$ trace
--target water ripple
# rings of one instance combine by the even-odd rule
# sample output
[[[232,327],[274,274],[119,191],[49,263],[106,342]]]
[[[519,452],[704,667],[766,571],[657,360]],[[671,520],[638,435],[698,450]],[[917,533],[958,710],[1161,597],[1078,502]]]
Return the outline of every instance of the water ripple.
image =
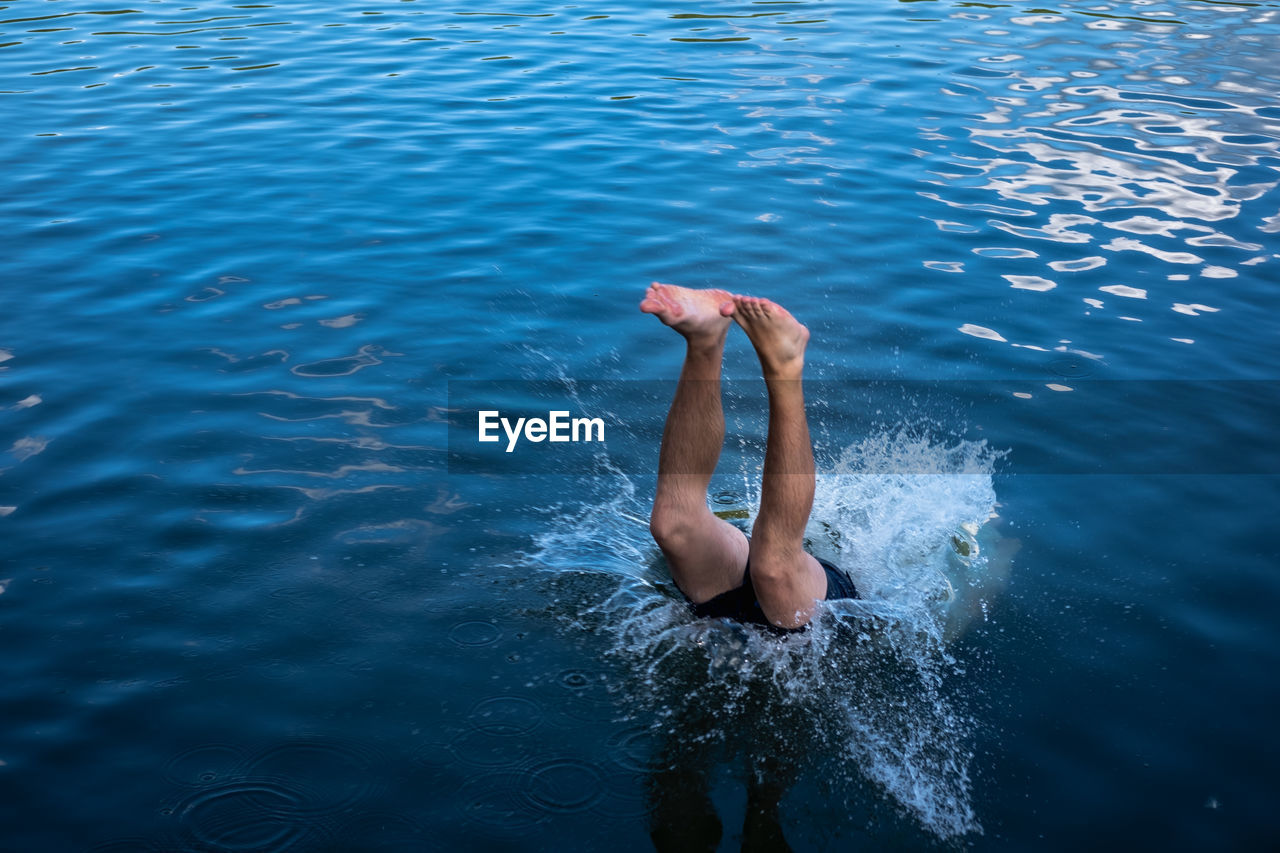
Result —
[[[7,729],[3,773],[21,772],[4,838],[15,849],[48,849],[47,804],[63,802],[67,827],[128,836],[116,850],[417,848],[425,825],[441,845],[546,846],[572,824],[645,844],[646,787],[672,754],[661,734],[701,707],[751,721],[743,694],[718,693],[674,663],[696,659],[718,676],[744,660],[737,635],[693,635],[665,577],[645,560],[643,507],[566,529],[545,560],[575,579],[528,611],[566,619],[581,647],[566,651],[507,607],[528,583],[520,552],[593,480],[539,485],[461,476],[448,470],[449,379],[540,377],[557,358],[566,376],[663,374],[680,354],[635,315],[633,285],[656,277],[779,297],[814,330],[814,370],[840,376],[1008,375],[1016,403],[1033,412],[1048,398],[1087,402],[1088,382],[1140,376],[1273,377],[1275,368],[1280,93],[1275,7],[1255,4],[1092,1],[1041,8],[965,2],[624,5],[613,8],[495,4],[148,4],[134,9],[80,0],[14,0],[0,14],[7,192],[0,196],[0,535]],[[1145,825],[1247,847],[1249,793],[1268,789],[1264,772],[1202,756],[1241,753],[1221,738],[1192,760],[1170,750],[1168,779],[1219,779],[1208,789],[1161,789],[1129,809],[1141,777],[1080,780],[1032,720],[1051,717],[1086,748],[1071,760],[1102,767],[1130,740],[1105,734],[1115,712],[1039,715],[1044,683],[1001,702],[964,692],[982,678],[955,679],[960,707],[911,681],[876,683],[855,631],[846,662],[868,694],[849,720],[823,721],[847,749],[825,781],[853,798],[795,795],[833,834],[792,846],[822,849],[870,826],[871,844],[915,846],[986,823],[1017,848],[1076,831],[1027,801],[1065,801],[1083,783]],[[1062,683],[1110,658],[1118,685],[1149,681],[1180,700],[1186,683],[1242,712],[1274,666],[1250,668],[1247,647],[1221,646],[1248,689],[1152,677],[1177,645],[1165,610],[1153,603],[1143,617],[1084,623],[1058,606],[1084,588],[1104,607],[1133,592],[1147,562],[1162,591],[1199,586],[1188,553],[1238,567],[1235,586],[1200,589],[1197,609],[1266,638],[1266,552],[1247,508],[1275,505],[1257,476],[1222,499],[1207,488],[1138,488],[1110,519],[1082,484],[1019,494],[1044,513],[1034,520],[1073,567],[1025,576],[1017,613],[975,645],[991,657],[1038,673],[1036,630],[1057,631]],[[1118,404],[1109,438],[1080,406],[1059,422],[1033,421],[1045,449],[1117,447],[1150,412]],[[369,732],[444,732],[414,772],[438,763],[439,779],[383,777],[394,755],[350,745]],[[990,750],[1050,757],[1029,789],[990,770]],[[914,547],[903,527],[862,549],[873,578]],[[310,731],[322,719],[337,729],[327,747],[302,738],[240,753],[249,734]],[[623,421],[648,424],[667,399],[608,400]],[[1070,551],[1085,537],[1100,542],[1127,582],[1103,589],[1112,571]],[[135,838],[155,815],[146,782],[173,788],[161,836]],[[652,735],[634,696],[657,684],[691,686],[658,703]],[[846,405],[823,399],[828,445],[847,444]],[[1164,804],[1212,799],[1233,821],[1215,825]],[[1239,432],[1264,447],[1272,422],[1237,416]],[[1199,542],[1147,521],[1200,519]],[[1233,410],[1196,412],[1208,441]],[[103,797],[62,797],[73,776]],[[728,373],[753,368],[749,351],[733,349]],[[603,669],[601,638],[628,666]],[[750,474],[732,471],[721,488],[740,492]],[[582,580],[602,560],[617,576]],[[754,749],[773,727],[747,726]],[[1118,825],[1092,814],[1095,835]]]
[[[176,811],[184,830],[196,841],[218,851],[251,850],[275,853],[291,849],[301,841],[316,832],[318,824],[298,818],[295,810],[299,803],[297,796],[286,787],[268,782],[242,781],[223,784],[193,795],[181,804]]]
[[[349,743],[317,739],[295,741],[272,748],[258,755],[248,766],[247,772],[250,778],[261,780],[280,780],[281,786],[287,786],[290,809],[298,815],[327,815],[340,813],[357,803],[374,798],[379,788],[375,773],[381,761],[377,753],[371,749]]]
[[[164,774],[166,779],[177,784],[195,786],[206,786],[221,782],[243,769],[246,755],[236,747],[225,744],[205,744],[188,750],[173,757],[165,768]]]
[[[510,736],[527,734],[538,728],[543,718],[543,711],[539,704],[530,699],[517,696],[498,696],[481,701],[474,707],[469,718],[474,728],[487,734]]]
[[[569,758],[562,758],[546,762],[529,769],[524,795],[535,808],[555,813],[564,813],[584,810],[589,808],[604,796],[603,775],[598,768],[588,762]]]

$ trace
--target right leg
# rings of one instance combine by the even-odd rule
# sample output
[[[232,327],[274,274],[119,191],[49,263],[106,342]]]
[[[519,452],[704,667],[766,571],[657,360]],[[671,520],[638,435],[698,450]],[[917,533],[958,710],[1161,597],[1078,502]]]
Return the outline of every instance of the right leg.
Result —
[[[827,595],[827,575],[816,559],[803,550],[804,534],[815,496],[815,470],[802,388],[803,360],[809,331],[782,307],[766,299],[737,296],[731,314],[747,334],[757,352],[768,392],[769,423],[761,487],[760,508],[754,524],[749,553],[752,581],[763,612],[773,624],[786,628],[800,628],[810,621],[816,602]]]
[[[714,515],[707,506],[706,493],[724,439],[724,419],[721,404],[720,377],[724,343],[731,321],[721,313],[731,305],[732,295],[722,290],[696,290],[654,283],[646,294],[640,310],[654,314],[686,339],[686,356],[664,431],[659,459],[658,482],[650,524],[651,533],[667,559],[675,583],[692,602],[701,603],[741,585],[749,551],[746,537],[739,529]]]

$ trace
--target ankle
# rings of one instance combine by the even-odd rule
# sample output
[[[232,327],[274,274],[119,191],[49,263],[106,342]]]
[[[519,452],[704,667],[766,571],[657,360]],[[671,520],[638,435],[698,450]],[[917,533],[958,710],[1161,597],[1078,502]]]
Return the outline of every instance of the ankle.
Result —
[[[721,360],[727,336],[727,329],[721,332],[708,334],[707,333],[693,334],[686,337],[687,357],[692,358]]]
[[[762,375],[767,383],[795,384],[797,388],[803,378],[804,362],[802,356],[782,361],[771,360],[767,362],[761,359]]]

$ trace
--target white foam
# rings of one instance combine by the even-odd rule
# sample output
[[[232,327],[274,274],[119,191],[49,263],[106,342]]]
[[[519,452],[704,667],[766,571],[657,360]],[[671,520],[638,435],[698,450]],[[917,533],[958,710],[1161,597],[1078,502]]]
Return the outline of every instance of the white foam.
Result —
[[[653,488],[613,469],[596,483],[605,493],[576,507],[557,509],[526,562],[555,581],[562,618],[572,629],[589,631],[638,675],[628,689],[657,718],[678,719],[691,702],[727,719],[742,714],[745,707],[800,710],[823,725],[808,748],[844,762],[851,784],[870,779],[900,808],[941,839],[982,832],[971,804],[970,738],[975,722],[948,697],[965,691],[964,678],[946,644],[985,608],[992,581],[978,535],[997,505],[991,476],[999,456],[981,443],[941,440],[905,428],[871,436],[819,464],[819,482],[808,535],[811,551],[847,569],[864,598],[822,604],[811,631],[781,639],[754,627],[692,618],[662,565],[646,526]],[[757,466],[743,464],[743,504],[753,515],[758,496]],[[775,712],[763,711],[760,720],[775,720]]]

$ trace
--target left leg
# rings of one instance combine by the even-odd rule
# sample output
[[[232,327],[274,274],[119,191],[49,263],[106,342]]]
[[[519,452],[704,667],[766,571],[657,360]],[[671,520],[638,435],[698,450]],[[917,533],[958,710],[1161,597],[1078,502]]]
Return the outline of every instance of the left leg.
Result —
[[[809,332],[787,310],[768,300],[735,295],[732,317],[744,329],[757,351],[768,391],[769,421],[759,512],[754,524],[749,554],[751,576],[762,610],[774,625],[796,629],[810,622],[816,602],[827,595],[827,575],[816,559],[803,550],[804,533],[814,500],[815,470],[802,389],[803,358]]]
[[[719,457],[724,436],[720,380],[723,349],[730,322],[721,310],[727,310],[733,296],[722,290],[695,290],[656,283],[652,284],[640,309],[656,316],[686,339],[686,355],[664,430],[659,457],[657,489],[650,521],[651,533],[667,559],[674,582],[691,602],[700,603],[742,585],[748,550],[745,535],[734,526],[714,515],[707,506],[707,489]]]

